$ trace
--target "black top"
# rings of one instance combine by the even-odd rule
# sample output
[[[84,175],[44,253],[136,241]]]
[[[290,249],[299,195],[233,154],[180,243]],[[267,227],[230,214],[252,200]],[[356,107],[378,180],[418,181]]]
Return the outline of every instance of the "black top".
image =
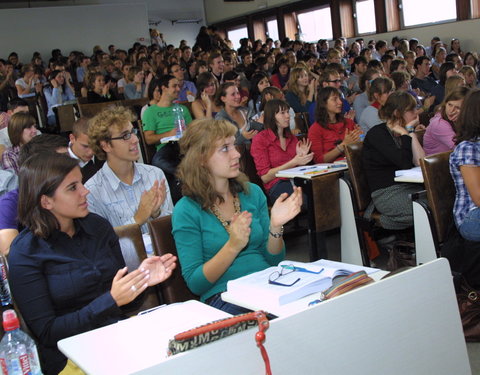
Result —
[[[112,96],[110,98],[100,95],[93,91],[88,91],[87,94],[87,100],[89,104],[94,103],[98,103],[112,101],[116,99]]]
[[[66,234],[57,230],[46,240],[37,237],[27,229],[23,230],[12,243],[9,256],[10,284],[14,298],[25,321],[38,341],[43,373],[47,375],[57,374],[65,367],[67,359],[57,348],[57,342],[62,339],[107,325],[126,317],[110,295],[112,281],[117,271],[125,266],[117,236],[108,221],[95,214],[91,213],[84,218],[75,220],[76,234],[71,238]]]
[[[390,132],[386,124],[384,123],[375,126],[368,131],[364,140],[362,156],[363,168],[366,174],[371,193],[379,189],[385,188],[395,184],[395,170],[409,169],[413,167],[413,155],[411,146],[412,138],[407,135],[397,136]]]
[[[94,156],[90,161],[81,168],[82,178],[82,183],[85,184],[98,170],[102,168],[102,167],[105,162],[104,160],[101,160]]]

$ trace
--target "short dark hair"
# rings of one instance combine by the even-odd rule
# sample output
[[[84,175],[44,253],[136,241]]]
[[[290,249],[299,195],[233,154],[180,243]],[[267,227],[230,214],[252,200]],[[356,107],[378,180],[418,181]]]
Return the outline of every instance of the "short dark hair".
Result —
[[[20,169],[19,176],[19,192],[18,217],[19,221],[35,235],[44,239],[49,237],[55,229],[60,229],[60,225],[57,219],[52,212],[42,207],[41,202],[42,196],[52,197],[57,189],[64,179],[74,168],[78,167],[78,161],[65,154],[59,154],[55,152],[50,151],[36,154],[25,161]]]
[[[58,149],[68,147],[68,139],[59,135],[51,134],[40,134],[32,139],[31,141],[21,147],[19,155],[18,164],[20,166],[30,157],[33,155],[40,154],[46,152],[57,152]]]
[[[158,83],[160,87],[161,93],[163,93],[162,87],[168,87],[169,85],[170,80],[174,79],[176,78],[172,75],[168,74],[161,76],[158,81],[159,81]]]
[[[390,66],[390,72],[394,72],[402,65],[406,65],[406,61],[404,59],[398,58],[394,58]]]
[[[455,70],[455,64],[452,62],[445,62],[440,66],[439,75],[439,84],[443,86],[445,86],[445,83],[447,79],[447,72],[451,70]]]
[[[416,70],[417,66],[418,66],[422,64],[424,60],[426,60],[430,61],[430,60],[427,56],[423,55],[425,56],[420,56],[415,59],[414,63],[414,67]]]
[[[24,100],[20,98],[12,98],[7,104],[7,110],[11,110],[12,111],[19,107],[24,106],[28,107],[28,103]]]

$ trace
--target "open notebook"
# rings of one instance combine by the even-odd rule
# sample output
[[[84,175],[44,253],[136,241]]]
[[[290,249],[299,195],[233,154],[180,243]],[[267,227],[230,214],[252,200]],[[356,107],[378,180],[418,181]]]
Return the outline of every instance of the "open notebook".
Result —
[[[377,271],[377,269],[347,264],[343,264],[338,268],[338,263],[325,260],[321,260],[311,263],[307,263],[295,262],[286,260],[282,262],[276,267],[271,267],[267,269],[227,282],[227,291],[231,296],[235,296],[239,300],[261,301],[266,306],[281,306],[297,300],[308,295],[328,289],[332,284],[332,279],[336,276],[345,275],[362,270],[364,270],[369,274]],[[268,282],[276,276],[275,272],[279,272],[283,269],[284,274],[275,280],[275,285]],[[292,266],[303,269],[303,271],[296,271],[290,272]]]

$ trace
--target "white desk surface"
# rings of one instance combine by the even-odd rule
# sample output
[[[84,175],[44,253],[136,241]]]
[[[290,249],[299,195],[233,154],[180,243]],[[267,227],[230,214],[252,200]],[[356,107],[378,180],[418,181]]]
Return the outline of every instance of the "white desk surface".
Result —
[[[275,315],[281,317],[289,316],[295,314],[313,307],[314,306],[309,306],[309,303],[319,298],[321,293],[315,293],[302,298],[294,302],[279,306],[274,307],[265,305],[258,301],[254,301],[250,298],[242,298],[242,296],[234,295],[228,292],[222,293],[222,300],[252,310],[264,310],[267,312]],[[389,273],[387,271],[379,270],[369,275],[375,281],[379,280],[385,275]],[[345,267],[345,263],[332,261],[328,261],[331,265],[340,268]],[[361,269],[365,267],[354,265],[347,265],[351,267],[357,267]]]
[[[395,177],[394,180],[396,182],[400,182],[417,183],[422,184],[424,183],[424,179],[423,176],[398,176],[400,177]]]
[[[117,375],[130,374],[152,366],[167,359],[168,340],[173,338],[176,334],[212,321],[229,317],[231,315],[197,301],[192,300],[185,302],[166,306],[147,314],[135,317],[101,328],[64,339],[58,342],[59,350],[73,361],[85,372],[92,375],[102,375],[113,374]]]

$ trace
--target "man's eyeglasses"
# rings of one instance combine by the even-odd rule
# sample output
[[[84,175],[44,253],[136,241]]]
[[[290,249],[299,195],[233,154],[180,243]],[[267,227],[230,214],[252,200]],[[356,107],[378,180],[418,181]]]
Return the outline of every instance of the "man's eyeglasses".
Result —
[[[133,134],[137,135],[138,133],[138,129],[134,128],[131,128],[133,129],[129,132],[117,137],[111,137],[106,140],[112,141],[110,140],[126,140],[124,141],[130,140]]]
[[[340,83],[342,82],[341,79],[337,79],[333,80],[327,80],[327,82],[332,83],[337,83],[335,84]]]

